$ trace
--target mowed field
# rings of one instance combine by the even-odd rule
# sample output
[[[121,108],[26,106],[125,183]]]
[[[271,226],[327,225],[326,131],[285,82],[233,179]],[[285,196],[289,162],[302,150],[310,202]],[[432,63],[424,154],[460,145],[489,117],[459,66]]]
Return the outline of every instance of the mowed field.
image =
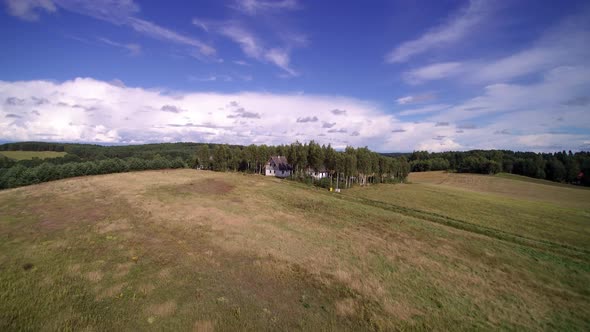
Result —
[[[11,159],[20,160],[27,160],[35,158],[45,159],[52,158],[62,157],[66,155],[66,152],[44,151],[0,151],[0,155],[3,155]]]
[[[434,172],[411,174],[410,184],[376,185],[335,194],[291,182],[261,176],[186,170],[153,171],[75,178],[0,192],[0,330],[195,330],[199,331],[260,330],[581,330],[590,330],[590,191],[495,177]]]

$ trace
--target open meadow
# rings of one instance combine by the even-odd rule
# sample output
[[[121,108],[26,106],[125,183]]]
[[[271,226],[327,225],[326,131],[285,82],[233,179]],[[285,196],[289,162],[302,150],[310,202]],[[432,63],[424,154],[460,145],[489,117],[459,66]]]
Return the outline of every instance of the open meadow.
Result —
[[[63,157],[67,154],[66,152],[46,151],[0,151],[0,155],[4,156],[11,159],[17,160],[29,160],[34,158],[45,159]]]
[[[285,180],[262,176],[181,169],[89,176],[0,191],[0,330],[194,330],[198,331],[269,330],[569,330],[590,331],[590,190],[521,181],[503,177],[435,172],[411,173],[408,184],[375,185],[355,188],[337,194]]]

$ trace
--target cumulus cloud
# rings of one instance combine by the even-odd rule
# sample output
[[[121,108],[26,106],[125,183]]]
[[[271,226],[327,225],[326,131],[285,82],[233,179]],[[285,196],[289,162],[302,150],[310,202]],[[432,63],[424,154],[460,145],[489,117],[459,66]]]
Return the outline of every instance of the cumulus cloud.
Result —
[[[260,119],[261,115],[260,114],[255,112],[247,111],[242,107],[235,109],[233,114],[228,115],[227,118],[237,118],[256,119]]]
[[[449,122],[436,122],[435,126],[438,127],[444,127],[449,126]]]
[[[177,113],[185,112],[186,111],[176,106],[172,105],[164,105],[159,109],[164,112]]]
[[[482,96],[468,100],[437,113],[427,113],[425,118],[419,121],[402,121],[375,104],[367,101],[339,96],[333,96],[247,92],[236,93],[182,92],[126,86],[88,78],[80,78],[64,82],[40,81],[0,82],[0,117],[0,139],[14,141],[37,140],[41,139],[73,142],[134,143],[189,141],[241,144],[290,144],[296,136],[299,140],[313,140],[341,149],[347,145],[366,146],[377,151],[411,151],[417,149],[427,149],[431,151],[458,150],[478,148],[500,148],[543,151],[552,151],[556,149],[575,149],[590,140],[590,134],[563,134],[561,129],[575,126],[585,133],[590,132],[590,117],[584,107],[563,105],[564,100],[569,100],[587,91],[590,73],[582,68],[563,68],[547,76],[544,81],[530,86],[518,85],[489,86]],[[300,125],[295,120],[310,117],[308,110],[339,110],[340,112],[323,112],[321,125]],[[494,115],[493,122],[471,122],[480,117],[489,118]],[[536,99],[530,107],[518,101]],[[493,134],[507,130],[511,135]],[[441,122],[450,122],[447,126],[436,126]],[[37,100],[48,100],[37,105]],[[341,117],[344,109],[347,117]],[[5,100],[19,101],[9,103]]]
[[[350,136],[347,142],[359,146],[368,145],[375,149],[383,150],[398,149],[394,144],[388,147],[382,146],[380,137],[391,131],[397,120],[367,101],[337,96],[322,96],[291,94],[276,94],[247,92],[228,94],[204,92],[173,92],[162,90],[122,86],[89,78],[80,78],[64,82],[38,81],[0,82],[0,100],[11,98],[22,100],[23,104],[12,105],[0,104],[0,131],[2,140],[34,140],[43,138],[62,141],[124,143],[142,143],[158,141],[186,141],[219,142],[235,144],[279,144],[292,142],[297,132],[300,140],[316,139],[322,133],[320,142],[342,148],[346,146],[341,133],[358,131],[359,136]],[[308,117],[307,109],[328,110],[336,108],[347,110],[348,128],[327,132],[321,126],[299,126],[295,119]],[[35,105],[33,97],[48,99],[48,103]],[[12,125],[17,119],[29,128],[24,128]],[[325,121],[331,123],[330,118],[337,115],[327,112]],[[92,113],[72,105],[95,109]],[[32,107],[38,110],[39,115],[30,113]],[[5,118],[9,114],[19,115],[20,119],[11,117]],[[38,136],[45,133],[55,134],[51,138],[46,135]],[[372,119],[374,123],[369,125],[365,119]]]
[[[326,132],[330,133],[347,133],[348,131],[348,130],[343,128],[341,129],[331,129]]]
[[[26,100],[14,97],[9,97],[5,99],[5,104],[8,105],[16,106],[17,105],[22,105],[26,102],[24,101]]]
[[[318,120],[317,116],[313,116],[313,117],[308,116],[306,117],[299,117],[296,122],[300,123],[317,122]]]
[[[474,32],[474,27],[483,22],[489,15],[491,11],[490,2],[483,0],[471,0],[468,6],[461,10],[461,12],[442,25],[433,28],[417,39],[405,42],[394,49],[385,57],[386,62],[393,63],[398,63],[407,61],[412,57],[439,47],[450,45],[459,41]]]
[[[348,111],[339,109],[334,109],[330,111],[332,112],[331,113],[335,115],[346,115]]]
[[[40,105],[44,104],[49,103],[49,100],[45,98],[38,98],[34,96],[30,98],[31,99],[35,105]]]

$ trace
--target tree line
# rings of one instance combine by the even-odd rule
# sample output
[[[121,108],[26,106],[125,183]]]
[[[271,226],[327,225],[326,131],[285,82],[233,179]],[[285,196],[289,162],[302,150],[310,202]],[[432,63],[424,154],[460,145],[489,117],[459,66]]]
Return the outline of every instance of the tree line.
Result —
[[[147,160],[131,157],[126,159],[112,158],[93,161],[58,163],[54,164],[51,159],[36,166],[27,167],[22,164],[17,164],[9,168],[0,168],[0,189],[12,188],[78,176],[106,174],[134,171],[146,170],[165,169],[184,168],[188,165],[180,158],[169,160],[159,156],[151,160]]]
[[[0,189],[10,188],[77,176],[103,174],[142,170],[190,167],[218,171],[236,171],[250,173],[264,174],[266,164],[270,156],[277,155],[285,156],[293,167],[292,179],[312,183],[319,186],[328,187],[338,185],[344,189],[356,184],[380,183],[404,181],[410,170],[410,165],[405,158],[390,158],[371,151],[366,147],[360,148],[347,147],[344,151],[337,151],[329,145],[320,145],[312,140],[308,143],[296,142],[292,144],[275,146],[259,145],[240,146],[236,145],[189,143],[168,143],[124,146],[104,146],[88,144],[79,144],[32,142],[11,143],[0,145],[0,151],[12,150],[33,151],[59,151],[67,152],[66,156],[48,159],[14,160],[0,156]],[[329,174],[329,178],[316,181],[307,173],[311,170],[315,172],[325,170]]]
[[[471,150],[473,151],[432,153],[425,151],[416,151],[408,156],[412,172],[443,170],[449,170],[467,173],[494,174],[501,172],[516,174],[534,178],[550,180],[551,181],[584,185],[590,186],[590,152],[579,152],[565,151],[550,153],[516,152],[507,150]]]
[[[324,187],[333,186],[342,184],[344,188],[349,188],[354,184],[365,185],[369,183],[384,183],[404,181],[409,173],[410,165],[404,157],[398,158],[387,157],[371,151],[366,147],[356,148],[348,146],[344,151],[337,151],[330,145],[321,145],[311,140],[308,144],[297,142],[287,145],[270,146],[264,145],[250,145],[245,147],[237,146],[232,147],[224,144],[216,145],[212,148],[203,144],[198,148],[194,165],[199,168],[220,171],[238,171],[252,173],[264,174],[266,164],[271,156],[285,156],[293,169],[292,179],[308,182]],[[312,172],[326,171],[328,175],[327,179],[317,182],[308,174]]]

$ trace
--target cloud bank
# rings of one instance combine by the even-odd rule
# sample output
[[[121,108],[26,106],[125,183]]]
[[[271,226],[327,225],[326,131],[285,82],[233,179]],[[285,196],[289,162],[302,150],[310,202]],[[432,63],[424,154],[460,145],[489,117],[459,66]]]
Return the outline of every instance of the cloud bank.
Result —
[[[126,86],[120,82],[107,82],[85,77],[62,82],[44,81],[0,81],[0,139],[13,141],[36,140],[111,143],[141,143],[187,141],[241,144],[287,144],[297,140],[303,141],[314,140],[340,148],[350,145],[367,146],[376,151],[409,151],[420,149],[435,151],[480,148],[499,148],[542,151],[582,148],[590,142],[589,130],[564,134],[563,128],[575,127],[590,129],[590,117],[587,111],[587,86],[583,84],[590,73],[579,68],[561,68],[548,75],[543,82],[533,86],[495,85],[487,87],[482,95],[457,105],[427,106],[422,110],[406,110],[406,115],[426,112],[429,116],[419,122],[400,119],[379,105],[367,101],[339,96],[334,96],[245,92],[228,94],[207,92],[182,92]],[[496,117],[486,125],[472,125],[474,118]],[[535,111],[519,100],[530,100],[534,95],[537,99]]]

